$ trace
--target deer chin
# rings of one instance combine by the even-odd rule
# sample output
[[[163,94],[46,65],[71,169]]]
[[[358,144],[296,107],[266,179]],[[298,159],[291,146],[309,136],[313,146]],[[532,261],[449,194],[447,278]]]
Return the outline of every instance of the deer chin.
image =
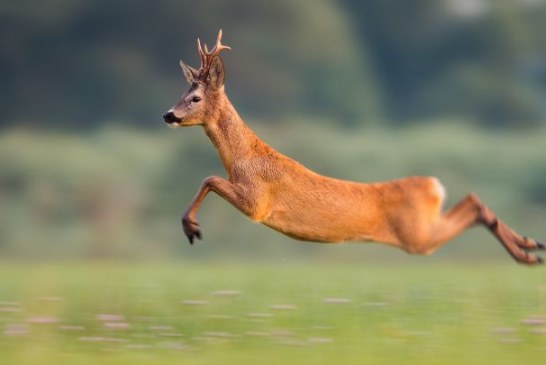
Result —
[[[180,122],[174,122],[172,123],[168,123],[168,127],[172,129],[177,129],[181,127],[182,127],[182,123]]]
[[[202,121],[201,123],[198,119],[193,118],[189,118],[187,119],[181,119],[180,121],[173,123],[176,125],[172,127],[175,128],[177,128],[190,127],[198,125],[202,125]]]

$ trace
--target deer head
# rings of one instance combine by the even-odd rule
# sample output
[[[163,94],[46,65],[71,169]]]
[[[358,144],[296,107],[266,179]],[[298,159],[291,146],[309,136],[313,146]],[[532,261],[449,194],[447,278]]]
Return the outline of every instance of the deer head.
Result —
[[[223,63],[219,55],[221,51],[232,48],[221,44],[222,30],[220,30],[218,34],[215,46],[209,51],[207,45],[204,43],[204,51],[198,37],[197,42],[197,47],[201,62],[200,69],[195,69],[180,61],[180,65],[183,71],[184,75],[190,86],[189,90],[184,94],[176,104],[163,115],[164,120],[169,126],[176,127],[196,125],[201,125],[207,122],[219,107],[223,98],[225,98],[224,87],[225,74]]]

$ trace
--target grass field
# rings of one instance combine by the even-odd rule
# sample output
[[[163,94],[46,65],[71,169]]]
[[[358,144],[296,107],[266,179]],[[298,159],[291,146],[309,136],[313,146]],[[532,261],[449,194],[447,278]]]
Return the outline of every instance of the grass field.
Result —
[[[419,261],[420,265],[348,265],[320,263],[284,264],[197,263],[117,264],[110,263],[32,264],[3,263],[0,268],[0,363],[4,365],[35,364],[391,364],[544,364],[546,357],[546,273],[543,268],[531,269],[518,266],[510,262],[494,264],[445,264]]]

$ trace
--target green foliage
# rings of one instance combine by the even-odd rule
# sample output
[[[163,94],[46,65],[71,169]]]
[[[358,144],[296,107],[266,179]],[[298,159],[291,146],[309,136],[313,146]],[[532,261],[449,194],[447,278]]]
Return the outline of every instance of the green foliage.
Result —
[[[324,363],[363,364],[476,364],[489,362],[501,365],[519,362],[531,365],[543,363],[544,339],[543,327],[545,304],[544,279],[534,270],[529,271],[517,266],[465,265],[349,265],[345,263],[305,265],[207,264],[115,265],[111,264],[17,265],[4,262],[0,269],[0,331],[0,358],[7,364],[103,364],[108,365],[165,363],[172,364],[320,364]]]
[[[13,131],[0,135],[0,252],[2,256],[34,258],[85,257],[166,257],[174,255],[196,257],[268,257],[273,259],[290,255],[313,257],[337,255],[362,259],[384,256],[401,257],[402,253],[389,248],[375,249],[358,245],[328,247],[314,244],[299,244],[263,226],[253,224],[226,202],[212,194],[205,201],[199,216],[205,239],[190,248],[180,228],[180,217],[203,179],[209,175],[225,175],[212,146],[199,127],[174,131],[150,132],[122,129],[104,129],[84,136],[62,133],[44,133]],[[499,215],[520,232],[539,239],[546,237],[544,226],[546,212],[544,151],[546,144],[543,133],[497,134],[473,130],[461,122],[437,121],[406,130],[369,129],[351,133],[334,127],[334,121],[314,121],[315,127],[309,129],[310,121],[296,121],[274,125],[249,121],[250,126],[270,145],[319,173],[349,180],[367,182],[392,179],[408,175],[437,175],[447,187],[450,205],[472,190],[477,192]],[[509,259],[491,236],[480,230],[471,234],[465,234],[458,244],[449,245],[438,255],[488,257]],[[490,244],[473,245],[475,236]]]

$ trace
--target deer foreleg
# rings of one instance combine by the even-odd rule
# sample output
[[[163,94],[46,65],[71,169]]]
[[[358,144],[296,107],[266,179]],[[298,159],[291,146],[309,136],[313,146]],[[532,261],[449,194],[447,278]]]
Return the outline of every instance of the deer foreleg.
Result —
[[[199,208],[206,195],[207,195],[211,190],[241,210],[243,210],[240,191],[240,187],[223,178],[215,176],[208,176],[202,183],[198,191],[194,197],[182,218],[182,224],[185,235],[187,236],[191,244],[193,244],[195,238],[202,239],[202,234],[196,219],[196,215]]]

